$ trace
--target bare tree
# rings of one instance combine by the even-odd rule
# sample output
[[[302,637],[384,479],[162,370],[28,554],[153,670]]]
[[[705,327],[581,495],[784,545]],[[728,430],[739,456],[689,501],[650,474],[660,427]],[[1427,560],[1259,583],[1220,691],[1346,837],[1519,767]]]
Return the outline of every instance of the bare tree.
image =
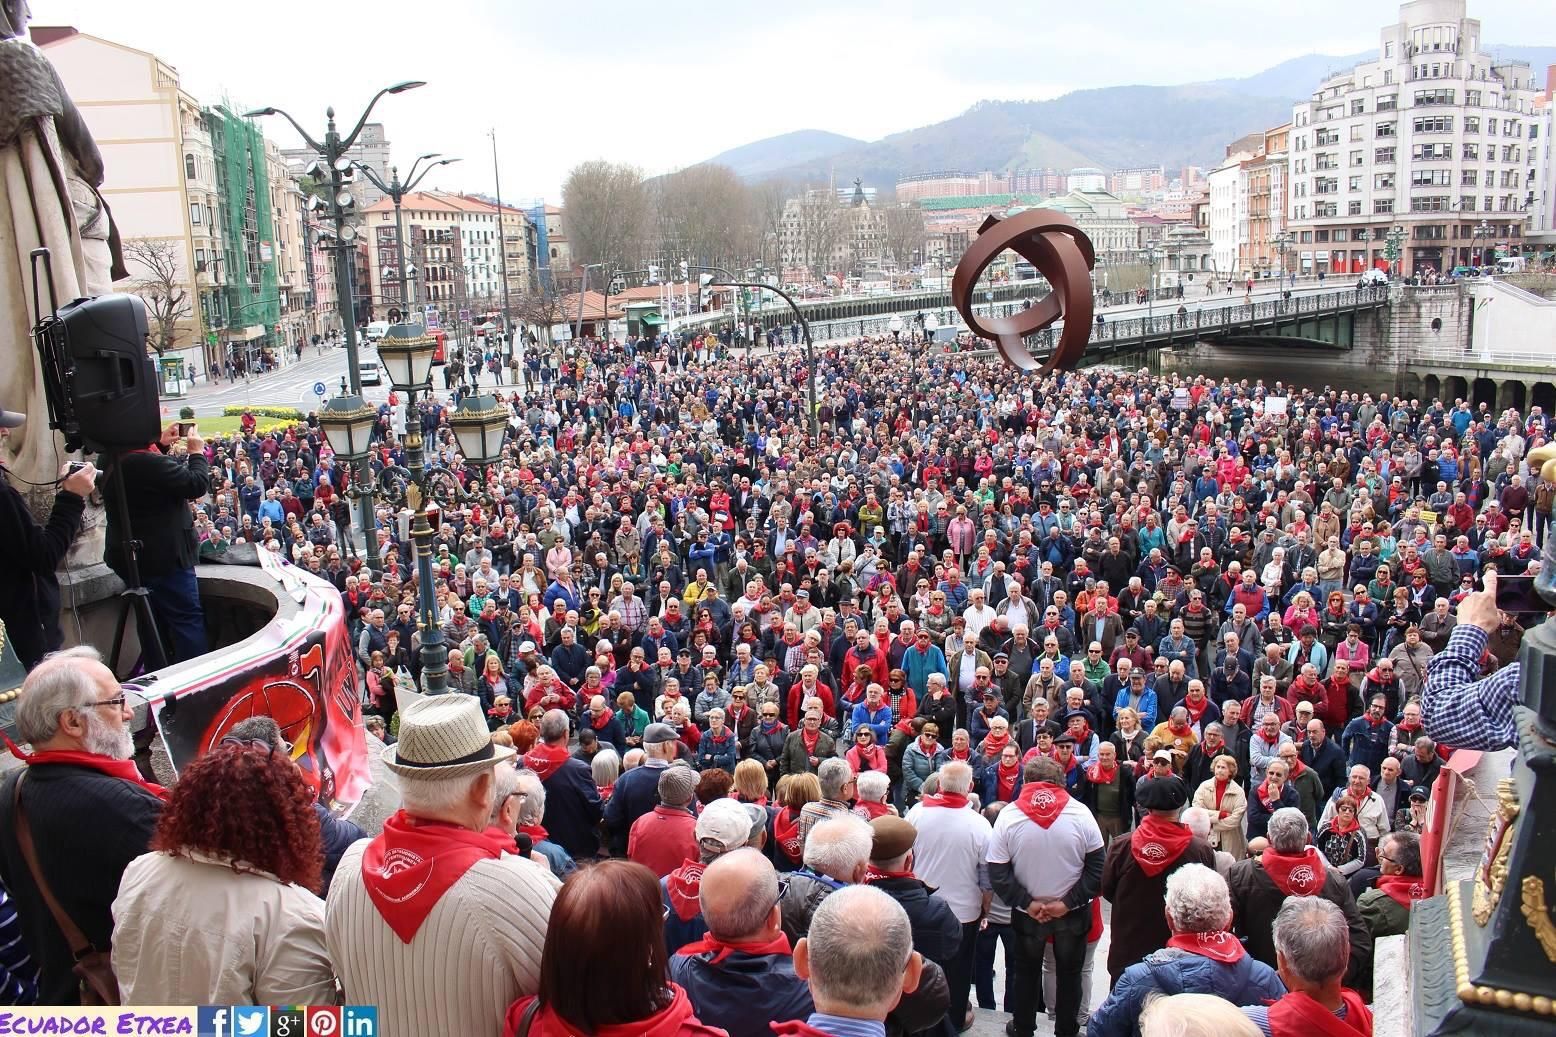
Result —
[[[649,214],[648,196],[638,167],[601,160],[592,160],[573,167],[563,184],[563,225],[574,257],[584,264],[603,263],[610,267],[624,267],[637,258],[642,248]]]
[[[916,206],[896,205],[886,209],[885,253],[901,268],[911,264],[914,252],[923,250],[925,239],[925,225],[922,212]]]
[[[816,277],[823,277],[830,272],[842,275],[845,263],[838,254],[844,238],[847,216],[839,202],[835,191],[829,187],[818,189],[807,189],[798,200],[799,236],[799,253],[802,264]]]
[[[172,240],[147,238],[125,241],[123,249],[126,260],[142,269],[143,275],[131,281],[130,288],[145,302],[151,333],[150,342],[159,357],[174,345],[179,323],[192,315],[185,278],[181,274],[179,250]]]

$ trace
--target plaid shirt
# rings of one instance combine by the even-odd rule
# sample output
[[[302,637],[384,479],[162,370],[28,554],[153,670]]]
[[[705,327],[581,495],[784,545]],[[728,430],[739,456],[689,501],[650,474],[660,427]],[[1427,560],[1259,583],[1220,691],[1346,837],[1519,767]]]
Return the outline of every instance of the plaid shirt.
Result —
[[[1461,623],[1455,626],[1444,648],[1431,658],[1423,691],[1423,719],[1426,733],[1436,741],[1455,748],[1491,751],[1514,746],[1517,740],[1512,706],[1520,700],[1521,665],[1514,662],[1481,679],[1481,660],[1487,648],[1488,634],[1472,624]]]

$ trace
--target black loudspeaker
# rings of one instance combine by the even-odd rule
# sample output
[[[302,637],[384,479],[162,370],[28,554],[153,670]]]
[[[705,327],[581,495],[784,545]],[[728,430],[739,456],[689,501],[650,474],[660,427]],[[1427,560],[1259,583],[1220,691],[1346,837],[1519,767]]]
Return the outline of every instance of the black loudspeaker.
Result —
[[[143,300],[131,294],[114,294],[72,301],[58,311],[55,332],[63,347],[64,395],[73,405],[80,436],[90,449],[104,451],[144,447],[160,437],[159,391],[155,365],[147,352],[148,322]]]

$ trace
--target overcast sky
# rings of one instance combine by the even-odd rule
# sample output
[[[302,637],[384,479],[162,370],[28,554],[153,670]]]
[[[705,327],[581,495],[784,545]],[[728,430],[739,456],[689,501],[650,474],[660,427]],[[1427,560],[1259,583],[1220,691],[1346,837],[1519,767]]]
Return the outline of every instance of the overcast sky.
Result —
[[[32,0],[35,25],[61,24],[155,53],[179,70],[184,87],[206,104],[229,96],[237,108],[279,106],[321,137],[327,104],[352,123],[378,87],[404,79],[426,79],[427,87],[381,100],[376,110],[403,169],[419,152],[436,151],[464,158],[427,182],[433,187],[492,191],[490,127],[497,130],[504,199],[556,198],[569,166],[596,157],[635,162],[652,175],[694,163],[728,148],[789,131],[812,127],[870,139],[949,118],[981,99],[1046,99],[1074,89],[1135,83],[1167,84],[1245,76],[1304,53],[1347,54],[1374,48],[1381,25],[1397,17],[1398,4],[1376,0],[1310,0],[1288,5],[1255,0],[1035,2],[972,6],[940,0],[793,0],[720,4],[699,0],[533,2],[529,0],[378,0],[373,4],[283,0],[258,5],[230,0]],[[1488,43],[1556,44],[1556,4],[1546,0],[1470,0]],[[271,117],[264,128],[285,146],[298,142],[284,120]]]

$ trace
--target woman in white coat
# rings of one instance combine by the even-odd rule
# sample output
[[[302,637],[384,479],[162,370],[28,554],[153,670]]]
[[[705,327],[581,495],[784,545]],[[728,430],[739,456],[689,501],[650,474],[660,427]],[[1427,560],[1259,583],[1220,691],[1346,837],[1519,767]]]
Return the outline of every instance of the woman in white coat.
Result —
[[[1206,810],[1211,818],[1211,826],[1208,840],[1213,848],[1230,853],[1235,860],[1242,860],[1246,854],[1244,823],[1247,806],[1247,796],[1237,782],[1237,764],[1235,759],[1227,754],[1216,757],[1212,765],[1212,777],[1201,784],[1193,797],[1192,805]]]

